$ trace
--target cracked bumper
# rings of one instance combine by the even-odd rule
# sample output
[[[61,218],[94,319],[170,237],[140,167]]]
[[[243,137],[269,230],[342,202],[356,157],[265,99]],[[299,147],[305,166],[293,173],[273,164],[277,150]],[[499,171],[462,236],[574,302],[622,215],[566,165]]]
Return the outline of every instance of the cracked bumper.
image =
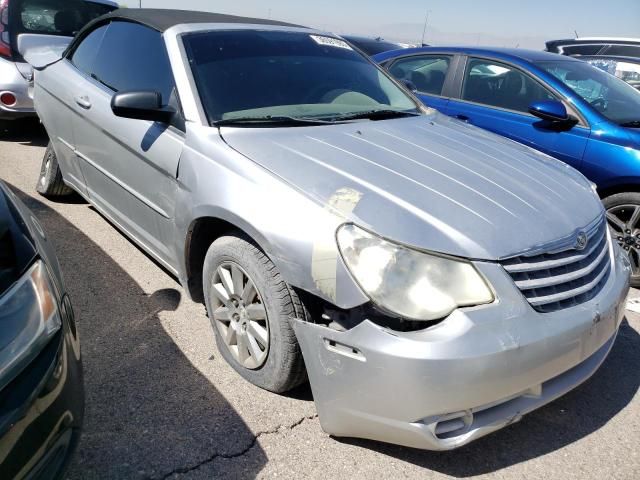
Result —
[[[489,306],[458,310],[437,326],[422,331],[409,333],[393,332],[366,320],[349,331],[338,332],[322,326],[296,321],[294,325],[304,356],[321,424],[326,432],[336,436],[359,437],[430,450],[447,450],[459,447],[519,420],[525,414],[565,394],[590,377],[602,363],[612,347],[622,319],[629,286],[627,265],[618,253],[614,272],[598,296],[584,304],[553,313],[541,314],[532,309],[500,266],[486,263],[478,265],[498,293],[498,301]]]

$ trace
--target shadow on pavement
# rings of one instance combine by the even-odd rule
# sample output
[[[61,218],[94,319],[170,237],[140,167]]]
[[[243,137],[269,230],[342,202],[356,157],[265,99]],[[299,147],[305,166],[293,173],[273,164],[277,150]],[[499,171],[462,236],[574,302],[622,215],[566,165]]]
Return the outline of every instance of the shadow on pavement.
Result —
[[[366,440],[350,439],[342,441],[378,452],[432,470],[456,477],[469,477],[493,472],[558,450],[591,434],[601,428],[632,400],[640,385],[640,336],[625,320],[610,355],[595,375],[583,385],[552,403],[525,416],[522,421],[453,452],[431,452],[405,448]]]
[[[209,380],[195,368],[165,331],[158,316],[160,312],[177,310],[181,300],[181,293],[175,289],[163,289],[149,295],[116,263],[97,245],[63,217],[43,203],[12,187],[24,202],[34,211],[55,244],[68,289],[78,316],[84,368],[87,406],[83,437],[67,477],[72,479],[117,478],[159,478],[190,469],[219,455],[234,455],[252,445],[255,437],[243,420]],[[237,465],[243,470],[235,476],[254,478],[266,463],[266,455],[257,444],[253,447],[259,460],[248,465]]]
[[[48,143],[48,136],[43,126],[37,118],[25,118],[23,119],[15,120],[4,122],[0,122],[0,140],[5,141],[18,143],[31,146],[45,147]]]

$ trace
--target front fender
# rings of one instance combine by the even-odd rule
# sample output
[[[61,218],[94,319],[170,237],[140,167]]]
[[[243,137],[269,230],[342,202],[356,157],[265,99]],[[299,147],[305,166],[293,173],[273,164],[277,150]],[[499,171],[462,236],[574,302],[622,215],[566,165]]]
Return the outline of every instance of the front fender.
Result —
[[[325,205],[321,205],[254,162],[229,147],[218,134],[217,129],[189,125],[185,150],[181,159],[178,181],[180,185],[176,207],[176,224],[179,235],[175,245],[177,258],[185,259],[185,240],[194,221],[201,218],[211,218],[223,220],[241,229],[257,243],[274,263],[287,283],[307,291],[341,308],[351,308],[366,303],[368,299],[355,283],[340,257],[335,238],[336,229],[346,220],[346,209],[360,198],[344,190],[337,191],[334,200]],[[180,267],[181,279],[188,281],[186,263],[182,261]]]

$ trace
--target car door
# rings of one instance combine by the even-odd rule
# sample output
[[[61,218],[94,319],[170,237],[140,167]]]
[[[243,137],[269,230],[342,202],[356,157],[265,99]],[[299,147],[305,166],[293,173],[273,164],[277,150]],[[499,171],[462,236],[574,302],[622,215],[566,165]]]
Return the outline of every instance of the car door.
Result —
[[[406,82],[411,82],[417,90],[416,94],[424,104],[441,111],[444,111],[449,101],[445,90],[449,73],[452,69],[453,56],[440,54],[422,54],[420,55],[414,55],[398,58],[387,65],[388,71],[398,80]]]
[[[152,90],[161,93],[163,104],[179,106],[175,85],[165,45],[160,32],[135,23],[115,21],[108,25],[95,58],[89,69],[77,72],[82,78],[74,87],[73,124],[77,156],[82,164],[90,200],[124,231],[133,237],[168,267],[172,268],[173,224],[178,165],[184,142],[184,133],[178,124],[170,125],[148,121],[116,117],[111,108],[111,101],[115,93],[121,91]]]
[[[101,44],[107,26],[101,26],[90,32],[76,49],[72,59],[76,66],[66,59],[55,63],[43,70],[36,72],[37,77],[34,88],[34,97],[39,115],[46,126],[48,135],[56,153],[57,159],[66,182],[70,184],[78,191],[86,196],[86,183],[82,168],[75,153],[75,141],[72,118],[75,107],[74,93],[78,88],[82,88],[83,78],[78,73],[78,69],[88,71],[94,59]]]
[[[575,167],[580,166],[590,134],[590,129],[581,123],[570,128],[558,129],[534,116],[528,112],[529,105],[535,101],[550,100],[560,100],[557,95],[529,74],[514,66],[490,59],[470,57],[466,63],[460,93],[459,98],[452,98],[447,105],[446,113],[457,118],[524,144],[557,158]],[[568,112],[575,113],[570,106],[565,102]]]

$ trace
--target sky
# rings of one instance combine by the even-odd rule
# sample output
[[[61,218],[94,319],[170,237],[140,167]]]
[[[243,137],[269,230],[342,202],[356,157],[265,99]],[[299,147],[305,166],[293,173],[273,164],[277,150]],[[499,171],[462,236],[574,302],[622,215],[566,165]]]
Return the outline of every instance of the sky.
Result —
[[[302,0],[119,0],[132,8],[141,2],[143,7],[174,8],[201,10],[281,20],[305,25],[340,34],[358,34],[383,37],[390,40],[419,43],[428,11],[429,16],[425,42],[436,45],[455,44],[488,45],[543,49],[545,40],[574,37],[576,30],[580,36],[640,37],[640,0],[538,0],[534,1],[492,0],[408,0],[394,1],[330,0],[310,2]]]

